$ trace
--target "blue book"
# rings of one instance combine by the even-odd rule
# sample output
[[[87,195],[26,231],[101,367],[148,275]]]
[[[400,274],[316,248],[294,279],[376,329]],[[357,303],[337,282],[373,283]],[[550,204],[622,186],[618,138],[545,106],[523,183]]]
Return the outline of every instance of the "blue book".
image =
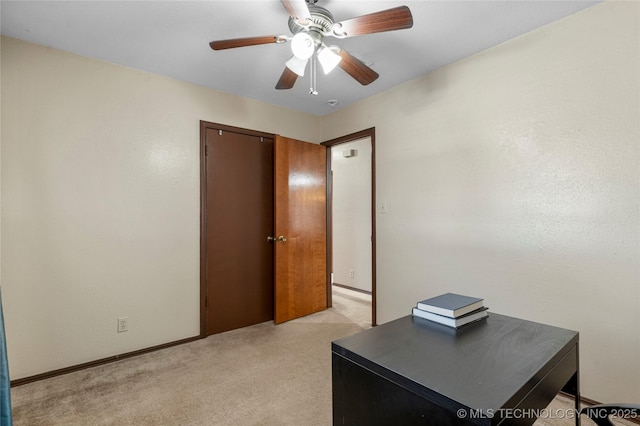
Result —
[[[442,295],[424,300],[417,303],[417,308],[424,311],[453,318],[456,318],[483,307],[483,299],[455,294],[453,293],[447,293]]]

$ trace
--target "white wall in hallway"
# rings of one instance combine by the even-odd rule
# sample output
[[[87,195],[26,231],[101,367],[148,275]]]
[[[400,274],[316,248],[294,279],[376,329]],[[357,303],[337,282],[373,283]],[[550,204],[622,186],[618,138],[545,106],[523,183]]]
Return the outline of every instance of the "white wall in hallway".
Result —
[[[332,167],[333,177],[332,200],[332,224],[333,264],[334,282],[351,287],[371,292],[372,286],[371,204],[371,138],[367,137],[362,139],[338,145],[332,147]],[[344,152],[355,152],[355,156],[345,157]]]

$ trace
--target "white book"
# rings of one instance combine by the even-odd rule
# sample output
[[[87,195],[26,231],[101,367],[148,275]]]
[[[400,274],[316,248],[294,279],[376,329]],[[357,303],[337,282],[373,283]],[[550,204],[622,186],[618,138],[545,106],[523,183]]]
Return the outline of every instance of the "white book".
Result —
[[[470,323],[488,317],[488,308],[483,307],[457,318],[449,317],[429,312],[416,308],[412,308],[412,315],[419,317],[435,322],[455,328],[457,328]]]

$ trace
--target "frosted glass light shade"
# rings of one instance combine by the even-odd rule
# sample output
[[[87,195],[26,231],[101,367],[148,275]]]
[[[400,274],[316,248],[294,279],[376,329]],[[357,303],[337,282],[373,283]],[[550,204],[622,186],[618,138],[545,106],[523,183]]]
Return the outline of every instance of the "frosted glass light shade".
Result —
[[[318,60],[322,67],[325,74],[327,74],[333,70],[341,61],[341,56],[335,52],[329,47],[323,46],[319,51],[317,55]]]
[[[295,34],[291,41],[291,48],[293,55],[300,59],[306,60],[310,58],[313,54],[315,50],[315,44],[314,40],[308,33],[304,32],[299,33]]]
[[[301,59],[293,55],[285,64],[289,69],[301,77],[304,76],[305,70],[308,60],[309,59]]]

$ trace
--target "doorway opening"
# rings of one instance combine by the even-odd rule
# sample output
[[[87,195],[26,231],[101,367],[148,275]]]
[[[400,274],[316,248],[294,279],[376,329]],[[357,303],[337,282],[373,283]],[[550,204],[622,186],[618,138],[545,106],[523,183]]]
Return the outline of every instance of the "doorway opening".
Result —
[[[321,143],[329,148],[327,152],[327,173],[329,181],[327,207],[328,268],[327,273],[330,278],[329,306],[345,310],[344,314],[362,325],[376,326],[376,301],[375,188],[375,127]]]

